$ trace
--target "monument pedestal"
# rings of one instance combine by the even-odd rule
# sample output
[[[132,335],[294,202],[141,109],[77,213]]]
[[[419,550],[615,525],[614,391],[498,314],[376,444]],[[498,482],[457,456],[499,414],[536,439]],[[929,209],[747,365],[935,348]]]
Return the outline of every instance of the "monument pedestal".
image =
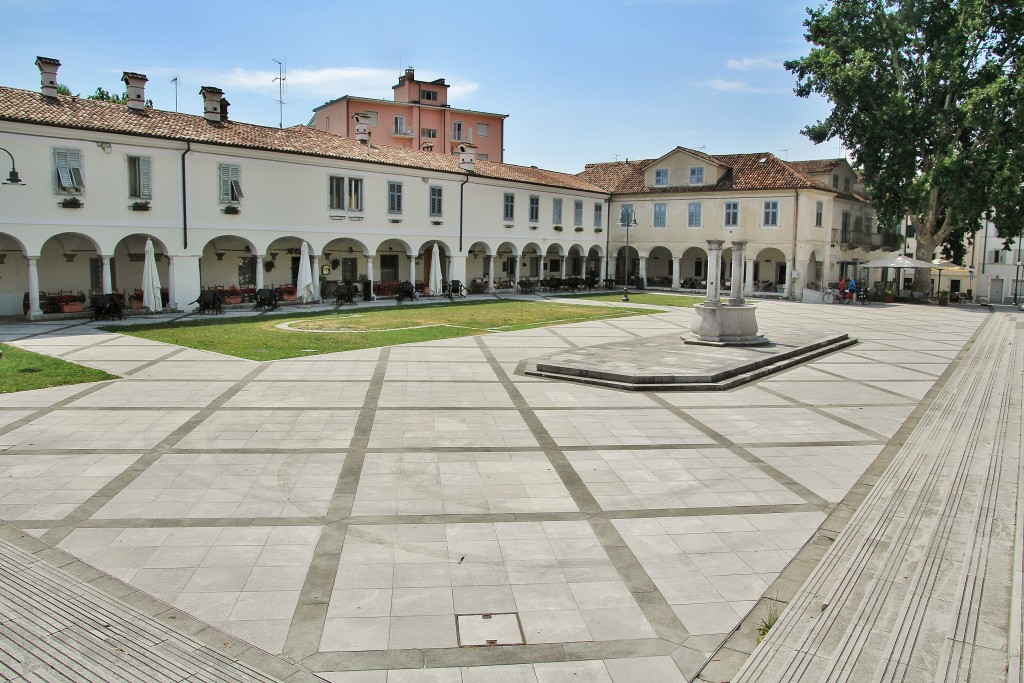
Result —
[[[755,307],[751,305],[709,305],[705,303],[692,307],[696,315],[691,327],[692,338],[683,338],[684,343],[714,346],[756,346],[768,344],[770,340],[757,334],[758,330],[755,314]]]

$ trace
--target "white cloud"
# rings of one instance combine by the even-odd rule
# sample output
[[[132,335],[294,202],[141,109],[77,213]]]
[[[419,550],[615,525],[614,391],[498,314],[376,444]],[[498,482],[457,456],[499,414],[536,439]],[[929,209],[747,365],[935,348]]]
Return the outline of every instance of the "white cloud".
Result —
[[[732,81],[721,79],[713,79],[700,82],[697,84],[719,92],[750,93],[767,93],[780,92],[777,90],[753,86],[744,81]]]
[[[781,63],[777,60],[770,59],[762,57],[749,57],[751,58],[731,59],[727,60],[727,67],[732,70],[765,69],[781,68]]]

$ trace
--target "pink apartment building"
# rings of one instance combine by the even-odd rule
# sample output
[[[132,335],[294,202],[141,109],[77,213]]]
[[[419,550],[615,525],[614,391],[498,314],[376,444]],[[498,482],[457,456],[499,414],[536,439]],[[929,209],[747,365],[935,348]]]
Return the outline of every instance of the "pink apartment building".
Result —
[[[372,143],[445,154],[458,154],[460,144],[474,145],[477,159],[503,162],[503,123],[507,115],[451,108],[448,102],[448,86],[443,79],[421,81],[416,79],[414,69],[409,66],[394,87],[394,101],[381,100],[347,95],[324,104],[314,110],[313,128],[347,137],[355,137],[356,114],[361,115],[361,123],[367,124]]]

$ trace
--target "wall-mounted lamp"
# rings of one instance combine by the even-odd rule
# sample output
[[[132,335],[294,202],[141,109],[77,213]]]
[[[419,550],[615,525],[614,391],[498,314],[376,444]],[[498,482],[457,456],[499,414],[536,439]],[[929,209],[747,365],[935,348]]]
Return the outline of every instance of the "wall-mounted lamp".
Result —
[[[21,179],[15,167],[15,162],[12,154],[7,150],[1,147],[0,150],[6,153],[10,157],[12,166],[8,178],[2,183],[5,185],[24,185],[25,183]]]
[[[64,253],[64,257],[66,261],[66,262],[70,263],[74,261],[77,254],[73,253]]]
[[[270,257],[271,261],[276,261],[277,256],[277,252],[267,252]]]
[[[107,154],[110,154],[112,149],[111,143],[107,142],[96,142],[97,146],[101,149]]]
[[[218,261],[222,261],[224,257],[225,253],[223,252],[215,252],[215,255]]]

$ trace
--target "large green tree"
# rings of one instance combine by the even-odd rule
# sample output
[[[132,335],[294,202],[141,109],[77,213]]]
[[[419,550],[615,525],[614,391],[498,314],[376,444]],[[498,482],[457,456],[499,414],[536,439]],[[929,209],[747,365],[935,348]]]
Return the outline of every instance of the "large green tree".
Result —
[[[956,231],[976,231],[982,217],[993,213],[1002,237],[1010,240],[1022,234],[1024,176],[1024,125],[1020,112],[1024,90],[1019,62],[1024,51],[1024,4],[1019,0],[835,0],[808,12],[806,40],[814,46],[807,56],[786,62],[785,67],[797,76],[796,94],[803,97],[819,94],[832,104],[828,117],[804,128],[804,134],[817,143],[838,137],[850,151],[862,170],[882,228],[894,231],[908,214],[916,227],[917,259],[931,260],[933,251]],[[929,290],[928,272],[918,270],[914,289]]]

